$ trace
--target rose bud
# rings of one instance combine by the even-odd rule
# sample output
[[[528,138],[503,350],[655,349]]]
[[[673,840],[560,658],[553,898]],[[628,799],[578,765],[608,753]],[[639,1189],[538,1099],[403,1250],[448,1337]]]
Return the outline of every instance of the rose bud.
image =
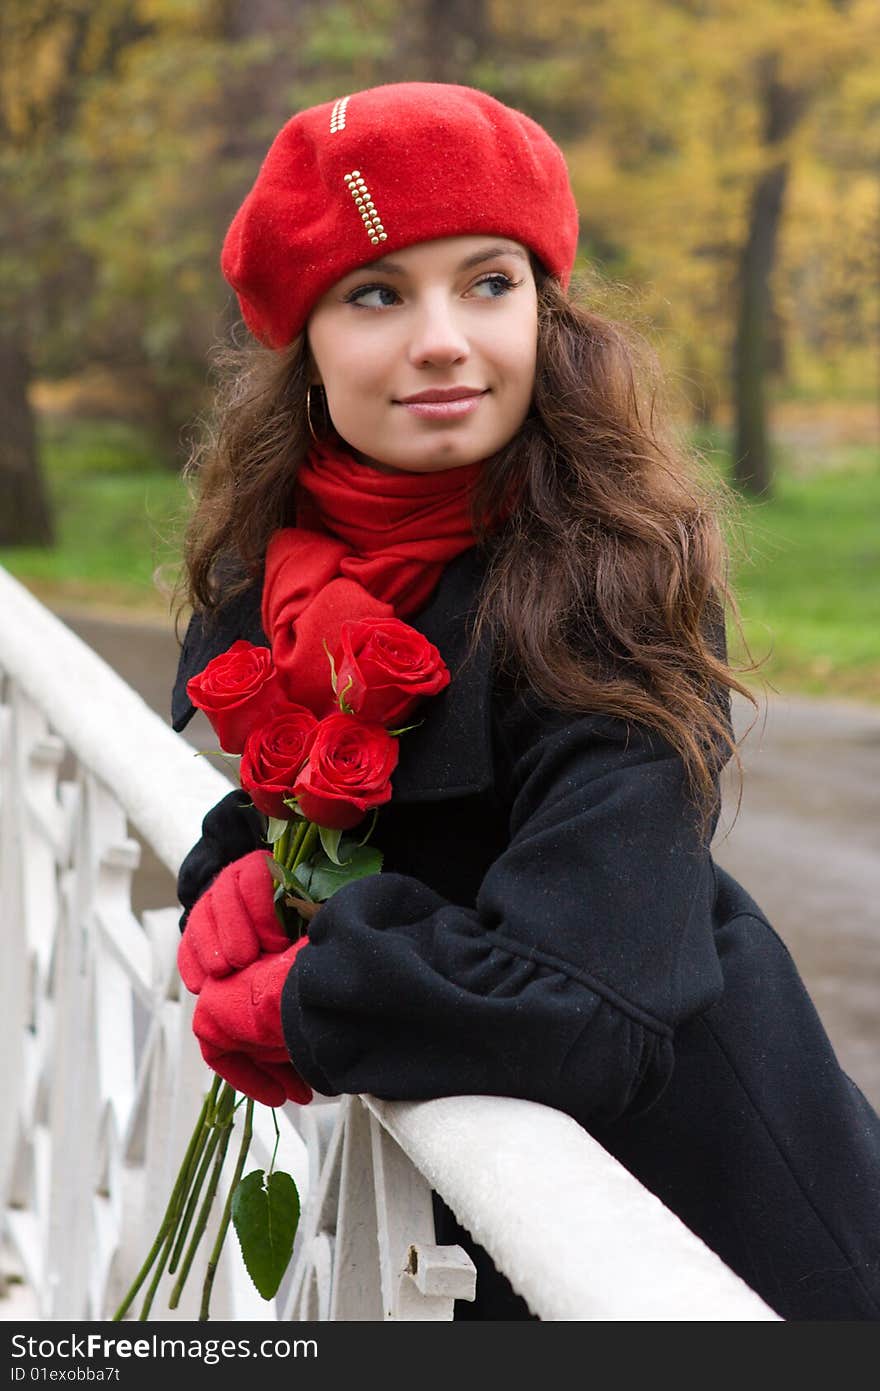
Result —
[[[390,777],[397,764],[399,750],[398,743],[380,724],[367,722],[354,715],[335,713],[327,716],[320,721],[311,744],[308,761],[295,782],[294,793],[304,816],[320,826],[343,830],[354,827],[368,811],[388,801],[392,793]]]
[[[449,684],[450,674],[437,648],[415,629],[397,618],[368,618],[343,622],[340,631],[340,643],[334,658],[337,676],[337,694],[362,719],[379,723],[387,727],[402,722],[423,697],[435,695]]]
[[[221,747],[227,753],[240,754],[252,729],[266,720],[285,699],[269,648],[258,646],[244,640],[236,640],[227,651],[212,659],[202,671],[187,682],[186,690],[192,704],[204,711],[216,733]]]
[[[294,796],[293,789],[297,777],[307,760],[318,725],[316,716],[304,706],[289,705],[251,732],[245,745],[239,769],[241,787],[249,794],[255,806],[270,817],[290,820],[295,813],[282,799]]]

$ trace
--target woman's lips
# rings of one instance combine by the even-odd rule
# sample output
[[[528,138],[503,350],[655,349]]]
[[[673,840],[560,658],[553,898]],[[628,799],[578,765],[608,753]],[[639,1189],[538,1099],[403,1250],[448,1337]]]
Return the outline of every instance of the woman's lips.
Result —
[[[477,407],[487,392],[485,391],[476,395],[445,401],[437,401],[397,402],[404,408],[416,415],[429,420],[457,420],[471,414]]]

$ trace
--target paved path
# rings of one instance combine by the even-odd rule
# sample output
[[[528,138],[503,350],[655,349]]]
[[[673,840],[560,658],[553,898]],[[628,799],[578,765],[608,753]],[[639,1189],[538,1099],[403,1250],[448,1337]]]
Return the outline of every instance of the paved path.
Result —
[[[714,850],[717,860],[739,879],[761,905],[793,953],[844,1066],[880,1110],[880,762],[880,708],[774,696],[765,725],[753,728],[744,746],[745,790],[739,815],[730,831],[738,791],[733,777],[726,779],[724,808]],[[166,719],[178,649],[170,630],[70,615],[65,620],[132,685]],[[174,885],[166,871],[147,855],[134,890],[136,910],[174,902]],[[191,722],[186,735],[199,749],[212,746],[211,730],[200,714]],[[735,709],[738,730],[746,724],[751,712],[744,702]]]

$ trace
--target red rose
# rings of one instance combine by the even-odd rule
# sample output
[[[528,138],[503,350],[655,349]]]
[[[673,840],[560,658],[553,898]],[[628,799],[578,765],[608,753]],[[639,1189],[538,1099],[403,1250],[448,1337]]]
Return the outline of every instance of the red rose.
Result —
[[[239,769],[241,787],[250,795],[254,805],[271,817],[290,820],[293,815],[292,809],[284,803],[283,798],[292,796],[295,782],[309,755],[318,722],[313,712],[301,705],[289,705],[253,731],[246,741]]]
[[[321,720],[312,741],[307,762],[294,785],[294,793],[304,816],[318,825],[345,831],[357,824],[368,811],[388,801],[392,793],[390,778],[398,760],[398,743],[382,726],[345,713],[334,713]]]
[[[449,672],[437,648],[415,629],[395,617],[344,621],[340,630],[340,644],[334,657],[337,675],[337,692],[362,719],[390,726],[404,720],[422,698],[437,694],[449,684]]]
[[[241,753],[251,731],[270,716],[285,700],[269,647],[256,646],[245,640],[236,640],[227,651],[212,659],[202,671],[187,682],[186,690],[192,704],[205,712],[217,735],[222,749],[233,754]]]

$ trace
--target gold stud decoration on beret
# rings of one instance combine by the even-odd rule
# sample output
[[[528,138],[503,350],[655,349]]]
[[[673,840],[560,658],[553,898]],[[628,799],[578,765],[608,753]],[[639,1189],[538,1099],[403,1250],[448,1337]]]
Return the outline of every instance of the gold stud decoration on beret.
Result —
[[[382,220],[360,170],[355,169],[343,176],[345,182],[363,221],[364,228],[370,239],[371,244],[376,245],[388,238]]]
[[[349,99],[348,95],[335,102],[331,112],[330,123],[330,134],[337,133],[345,129],[346,121],[346,109]]]

